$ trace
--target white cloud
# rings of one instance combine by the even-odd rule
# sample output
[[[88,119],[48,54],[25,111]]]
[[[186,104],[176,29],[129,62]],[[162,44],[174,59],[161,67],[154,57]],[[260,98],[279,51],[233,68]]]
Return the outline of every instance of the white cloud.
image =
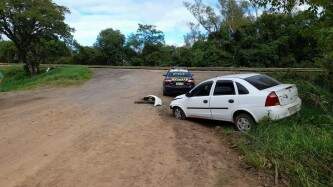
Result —
[[[167,44],[172,44],[181,45],[183,42],[183,36],[188,30],[187,22],[195,20],[183,5],[183,0],[153,0],[101,0],[97,1],[91,0],[54,0],[57,4],[65,6],[69,8],[72,14],[66,16],[66,21],[70,26],[75,28],[74,38],[84,45],[92,45],[100,31],[107,28],[111,28],[118,29],[126,35],[136,31],[139,23],[156,25],[158,29],[162,30],[165,34]]]

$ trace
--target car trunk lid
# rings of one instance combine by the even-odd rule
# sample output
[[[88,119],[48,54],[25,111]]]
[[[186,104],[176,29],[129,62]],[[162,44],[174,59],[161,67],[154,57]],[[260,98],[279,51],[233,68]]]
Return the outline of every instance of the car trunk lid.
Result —
[[[296,101],[298,97],[298,91],[296,85],[292,84],[282,84],[266,89],[266,91],[272,92],[274,91],[278,97],[280,102],[281,107],[282,106],[290,104],[296,102]]]

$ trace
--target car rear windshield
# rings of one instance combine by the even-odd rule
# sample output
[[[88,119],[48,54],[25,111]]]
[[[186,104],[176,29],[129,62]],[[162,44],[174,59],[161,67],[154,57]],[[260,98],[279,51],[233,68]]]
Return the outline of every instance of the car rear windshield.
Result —
[[[168,75],[168,77],[191,77],[192,76],[191,73],[187,72],[169,72]]]
[[[245,80],[251,84],[259,90],[263,90],[269,88],[279,85],[280,83],[274,79],[268,76],[264,75],[256,75],[246,78]]]

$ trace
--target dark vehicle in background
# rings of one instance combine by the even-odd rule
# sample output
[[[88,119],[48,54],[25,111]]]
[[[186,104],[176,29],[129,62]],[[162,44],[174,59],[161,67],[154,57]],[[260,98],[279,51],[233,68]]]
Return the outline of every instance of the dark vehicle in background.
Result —
[[[163,81],[163,94],[164,96],[169,95],[174,95],[187,93],[189,91],[195,86],[195,82],[193,78],[193,74],[191,72],[184,68],[171,68],[167,73],[163,75],[165,77]]]

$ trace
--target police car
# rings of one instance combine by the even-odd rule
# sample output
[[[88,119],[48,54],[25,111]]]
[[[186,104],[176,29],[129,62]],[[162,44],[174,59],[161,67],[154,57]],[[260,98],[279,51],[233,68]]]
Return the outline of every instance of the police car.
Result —
[[[163,94],[164,96],[169,95],[174,95],[187,93],[189,91],[195,86],[195,82],[193,76],[193,74],[185,68],[171,68],[167,73],[163,75],[165,77],[163,81]]]

